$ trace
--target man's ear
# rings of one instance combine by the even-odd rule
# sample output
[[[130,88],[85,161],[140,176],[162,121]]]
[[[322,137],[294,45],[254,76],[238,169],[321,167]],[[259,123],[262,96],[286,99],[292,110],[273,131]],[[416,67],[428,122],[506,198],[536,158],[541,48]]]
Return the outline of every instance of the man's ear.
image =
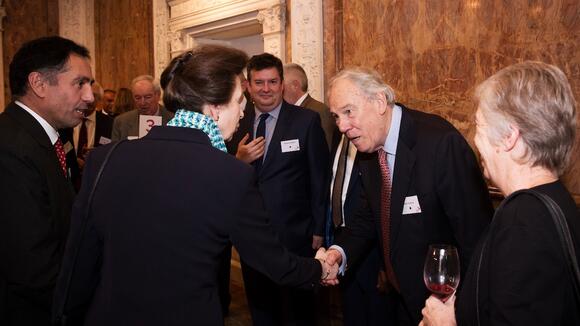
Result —
[[[48,82],[45,77],[39,72],[31,72],[28,76],[28,85],[31,91],[38,97],[42,98],[46,97]]]
[[[378,107],[379,113],[380,115],[384,115],[386,113],[389,106],[387,101],[386,96],[383,92],[377,92],[374,97],[373,100]]]

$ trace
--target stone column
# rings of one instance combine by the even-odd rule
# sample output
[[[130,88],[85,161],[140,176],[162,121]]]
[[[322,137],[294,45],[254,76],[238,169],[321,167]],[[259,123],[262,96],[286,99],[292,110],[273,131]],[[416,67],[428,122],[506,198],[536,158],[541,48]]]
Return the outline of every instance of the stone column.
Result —
[[[285,62],[285,3],[280,3],[266,9],[261,10],[258,12],[257,19],[263,27],[264,51],[272,54],[280,58],[282,62]]]
[[[95,72],[95,27],[94,4],[94,0],[59,0],[59,32],[60,36],[70,39],[86,47],[91,52],[91,65],[93,69],[93,75]]]
[[[324,74],[323,65],[323,12],[322,1],[316,0],[291,1],[291,27],[292,61],[302,66],[308,75],[309,93],[316,99],[320,101],[324,101],[324,82],[323,78]]]
[[[153,31],[154,57],[154,76],[156,79],[160,79],[161,74],[170,61],[170,51],[169,28],[168,24],[169,18],[169,7],[166,0],[153,0],[153,25],[154,33]]]

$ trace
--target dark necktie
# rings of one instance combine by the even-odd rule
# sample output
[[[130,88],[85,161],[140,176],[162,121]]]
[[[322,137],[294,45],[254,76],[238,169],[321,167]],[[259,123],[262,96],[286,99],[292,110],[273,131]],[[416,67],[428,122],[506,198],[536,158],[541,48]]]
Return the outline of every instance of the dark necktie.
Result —
[[[348,154],[349,140],[344,136],[338,159],[338,163],[333,184],[332,199],[332,214],[333,222],[335,227],[339,227],[343,222],[342,199],[344,179],[346,170],[346,163]]]
[[[66,156],[64,150],[63,145],[60,138],[58,138],[54,146],[55,146],[55,150],[62,170],[65,177],[67,176]]]
[[[266,138],[266,121],[270,115],[267,113],[263,113],[259,116],[260,120],[256,131],[256,135],[255,139],[262,137]],[[256,172],[259,172],[261,168],[263,162],[264,156],[263,156],[255,160],[255,165]],[[267,148],[265,148],[265,151],[267,151]]]
[[[398,291],[400,290],[394,272],[390,257],[390,211],[391,189],[390,173],[387,161],[387,153],[382,149],[378,149],[378,158],[381,174],[381,206],[380,210],[381,224],[381,229],[383,244],[383,252],[387,281]]]
[[[77,157],[79,158],[83,158],[84,160],[84,156],[88,142],[88,134],[86,124],[86,118],[83,118],[80,129],[78,138],[77,149]]]

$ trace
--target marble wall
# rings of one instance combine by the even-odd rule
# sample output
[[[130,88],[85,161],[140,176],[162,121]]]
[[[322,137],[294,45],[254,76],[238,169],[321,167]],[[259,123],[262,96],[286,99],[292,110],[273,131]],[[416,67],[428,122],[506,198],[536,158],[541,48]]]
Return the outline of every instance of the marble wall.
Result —
[[[114,0],[97,0],[95,4],[95,51],[94,55],[96,59],[95,77],[104,88],[118,89],[120,87],[128,87],[133,78],[142,74],[149,74],[154,75],[153,8],[153,2],[149,0],[118,1]]]
[[[4,81],[5,103],[9,103],[11,99],[8,81],[9,64],[13,56],[23,43],[39,37],[50,35],[58,35],[59,31],[59,8],[58,0],[41,0],[33,1],[11,0],[6,0],[2,2],[7,16],[3,18],[3,28],[2,49],[4,72]],[[1,112],[5,108],[0,108]]]
[[[539,60],[557,65],[567,74],[577,100],[580,100],[580,2],[576,0],[440,0],[436,1],[428,0],[400,1],[394,0],[324,0],[325,81],[345,66],[358,65],[376,68],[396,91],[398,100],[411,107],[443,116],[453,123],[472,143],[474,106],[470,98],[475,86],[498,70],[507,65],[525,60]],[[580,204],[580,148],[577,143],[572,165],[565,177],[566,183],[575,196],[576,201]],[[580,141],[580,123],[577,137]]]

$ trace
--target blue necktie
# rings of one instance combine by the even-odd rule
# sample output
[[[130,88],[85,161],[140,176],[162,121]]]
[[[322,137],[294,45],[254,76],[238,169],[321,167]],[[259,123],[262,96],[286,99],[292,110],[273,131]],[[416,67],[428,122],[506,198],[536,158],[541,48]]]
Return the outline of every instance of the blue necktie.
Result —
[[[270,115],[267,113],[263,113],[260,115],[260,119],[256,132],[256,139],[260,137],[262,137],[266,138],[266,121]],[[255,161],[255,169],[258,174],[262,166],[264,156],[262,156]],[[267,149],[266,147],[265,152]]]

